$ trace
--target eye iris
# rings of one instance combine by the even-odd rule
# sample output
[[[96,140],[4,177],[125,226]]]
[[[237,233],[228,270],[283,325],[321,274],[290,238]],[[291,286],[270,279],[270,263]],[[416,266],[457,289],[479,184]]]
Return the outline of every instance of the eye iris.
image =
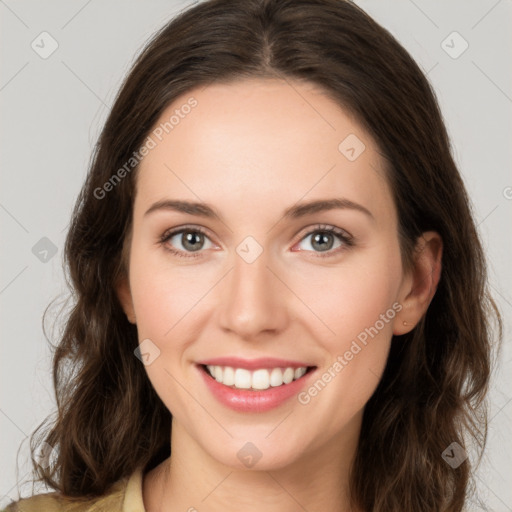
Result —
[[[328,250],[332,248],[333,244],[333,238],[332,234],[324,232],[319,232],[313,236],[312,245],[314,248],[318,248],[322,251]],[[315,244],[320,244],[319,246],[315,246]]]
[[[200,233],[192,231],[185,231],[182,235],[182,242],[183,246],[188,250],[194,251],[199,250],[204,238],[204,235]]]

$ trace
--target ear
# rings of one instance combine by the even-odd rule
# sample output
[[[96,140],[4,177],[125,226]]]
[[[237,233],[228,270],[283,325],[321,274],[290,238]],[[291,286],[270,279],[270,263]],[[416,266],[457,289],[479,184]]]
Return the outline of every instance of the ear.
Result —
[[[126,315],[129,322],[136,325],[136,320],[132,297],[128,278],[127,276],[123,276],[118,279],[116,286],[116,292],[121,305]]]
[[[412,330],[425,314],[436,291],[441,276],[443,244],[442,239],[438,233],[433,231],[427,231],[418,238],[414,253],[414,261],[413,268],[404,279],[401,286],[398,300],[402,307],[395,319],[393,334],[402,335]]]

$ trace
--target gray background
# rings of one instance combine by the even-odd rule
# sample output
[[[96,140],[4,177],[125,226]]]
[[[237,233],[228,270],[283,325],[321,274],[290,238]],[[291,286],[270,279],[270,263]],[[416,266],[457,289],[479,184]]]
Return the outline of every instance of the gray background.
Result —
[[[48,317],[51,321],[66,295],[61,262],[63,244],[71,209],[84,177],[94,143],[122,79],[138,51],[153,32],[191,2],[166,1],[76,0],[70,1],[0,0],[1,31],[0,35],[1,171],[0,208],[1,242],[0,291],[2,348],[0,363],[0,507],[16,496],[16,481],[24,482],[29,475],[28,435],[53,410],[54,400],[50,372],[50,352],[42,330],[41,315],[52,299],[58,298]],[[428,74],[438,97],[452,140],[454,154],[474,204],[474,211],[488,256],[491,284],[505,320],[505,339],[502,355],[497,366],[490,396],[491,417],[488,447],[477,480],[479,497],[492,511],[512,511],[512,488],[510,478],[512,451],[512,368],[510,342],[512,308],[511,241],[512,209],[511,138],[512,87],[511,0],[453,0],[449,1],[403,0],[358,0],[358,4],[395,35]],[[59,47],[45,59],[39,53],[51,50],[51,37],[39,35],[46,30]],[[16,473],[16,455],[21,443],[19,469]],[[29,485],[21,493],[30,493]]]

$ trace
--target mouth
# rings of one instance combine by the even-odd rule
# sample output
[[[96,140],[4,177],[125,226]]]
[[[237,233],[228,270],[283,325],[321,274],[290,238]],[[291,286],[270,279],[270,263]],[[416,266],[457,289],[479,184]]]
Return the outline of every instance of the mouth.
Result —
[[[300,379],[315,369],[315,366],[311,366],[260,368],[252,370],[245,368],[239,368],[231,366],[212,365],[200,364],[200,368],[211,378],[223,385],[232,389],[250,391],[263,391],[273,388],[277,388],[286,386]]]
[[[223,405],[237,412],[250,413],[262,413],[277,408],[287,402],[309,384],[314,377],[318,366],[309,365],[303,361],[288,360],[271,357],[248,359],[237,357],[219,357],[211,359],[197,361],[195,365],[206,387],[207,392]]]

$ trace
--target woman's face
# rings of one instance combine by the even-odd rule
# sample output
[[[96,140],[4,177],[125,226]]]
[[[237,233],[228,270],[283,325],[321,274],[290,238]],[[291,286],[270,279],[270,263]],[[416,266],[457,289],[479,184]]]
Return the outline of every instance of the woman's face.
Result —
[[[182,95],[164,112],[147,141],[147,152],[138,172],[129,263],[129,290],[121,299],[129,318],[136,323],[147,374],[155,390],[173,415],[173,435],[216,460],[233,467],[279,468],[324,450],[332,455],[343,446],[356,443],[364,406],[376,388],[384,368],[393,332],[398,333],[400,303],[411,283],[401,267],[396,211],[375,142],[346,112],[315,87],[304,83],[257,79],[210,86]]]

